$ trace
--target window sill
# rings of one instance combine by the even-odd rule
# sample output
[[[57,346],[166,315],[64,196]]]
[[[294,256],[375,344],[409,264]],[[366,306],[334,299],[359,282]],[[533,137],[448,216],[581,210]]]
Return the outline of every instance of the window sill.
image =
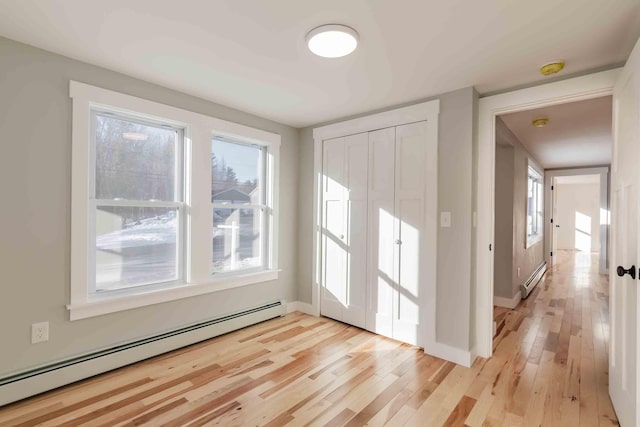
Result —
[[[529,249],[531,247],[535,245],[543,240],[543,236],[541,235],[536,235],[538,236],[532,237],[533,238],[527,240],[525,245],[525,249]]]
[[[83,302],[74,303],[67,305],[71,321],[83,319],[145,306],[167,302],[190,297],[236,288],[243,286],[260,283],[277,279],[280,270],[269,270],[252,273],[213,279],[208,283],[194,284],[184,283],[168,288],[109,298],[107,297],[96,298]]]

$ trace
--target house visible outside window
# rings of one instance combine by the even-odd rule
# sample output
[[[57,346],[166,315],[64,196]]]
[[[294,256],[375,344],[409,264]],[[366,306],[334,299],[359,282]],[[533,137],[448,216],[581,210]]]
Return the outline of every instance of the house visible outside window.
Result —
[[[533,168],[529,165],[528,170],[527,201],[527,247],[542,239],[543,233],[543,195],[544,195],[541,175]]]
[[[278,175],[280,135],[135,97],[71,81],[69,94],[73,100],[72,131],[71,248],[70,319],[75,320],[278,279],[277,245],[278,227]]]
[[[266,147],[232,140],[217,136],[212,139],[211,172],[213,223],[212,274],[242,271],[257,271],[265,269],[267,258],[265,252],[269,249],[264,245],[268,240],[266,192]]]
[[[92,140],[91,160],[94,166],[92,174],[90,222],[95,261],[90,279],[91,291],[97,293],[128,289],[133,287],[175,282],[181,279],[183,256],[182,246],[184,201],[183,196],[183,130],[159,123],[150,123],[134,118],[99,110],[91,110]]]

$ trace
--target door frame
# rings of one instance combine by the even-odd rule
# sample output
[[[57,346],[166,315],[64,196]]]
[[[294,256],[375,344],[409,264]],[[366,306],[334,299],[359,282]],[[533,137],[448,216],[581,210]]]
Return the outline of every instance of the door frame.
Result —
[[[476,257],[475,341],[477,355],[481,357],[491,357],[493,350],[493,278],[494,254],[491,249],[494,243],[494,221],[495,137],[495,120],[498,115],[595,98],[613,94],[614,85],[621,71],[619,68],[568,79],[496,95],[480,98],[478,106],[478,127],[476,132],[478,152],[477,206]]]
[[[311,314],[320,316],[320,310],[322,275],[322,237],[323,212],[322,187],[323,141],[329,139],[422,121],[427,121],[427,151],[425,194],[425,232],[429,236],[437,236],[437,178],[438,170],[437,157],[438,135],[438,117],[440,109],[440,101],[437,99],[413,105],[322,126],[313,129],[314,148],[313,247],[312,264],[313,272],[311,285],[312,295]],[[437,243],[435,239],[427,239],[426,256],[427,264],[425,269],[427,276],[423,283],[424,299],[421,299],[420,323],[425,326],[418,334],[420,343],[424,343],[425,350],[431,354],[439,353],[435,339],[436,323],[436,259]],[[463,357],[458,363],[467,362]]]
[[[551,220],[555,206],[551,186],[556,185],[556,178],[562,176],[599,175],[599,203],[600,207],[599,228],[600,249],[599,254],[599,274],[608,274],[608,261],[609,245],[608,234],[610,222],[609,201],[610,170],[608,166],[603,167],[597,167],[570,169],[554,169],[545,171],[545,234],[550,237],[545,240],[545,258],[547,265],[552,266],[553,238],[556,232]]]

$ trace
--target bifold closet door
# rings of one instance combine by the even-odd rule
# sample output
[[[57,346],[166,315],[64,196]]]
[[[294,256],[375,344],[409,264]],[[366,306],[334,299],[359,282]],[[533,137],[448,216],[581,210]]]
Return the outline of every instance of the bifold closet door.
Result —
[[[369,132],[369,182],[368,201],[369,207],[368,276],[366,329],[385,336],[393,337],[393,310],[398,278],[398,248],[395,242],[398,225],[394,215],[395,169],[395,127]]]
[[[365,327],[366,263],[367,233],[367,216],[368,142],[367,133],[340,138],[325,140],[323,144],[323,219],[323,278],[321,314],[360,327]]]
[[[369,238],[367,306],[367,330],[415,345],[420,344],[420,325],[421,269],[424,264],[424,227],[426,132],[426,121],[374,131],[369,133]]]
[[[425,193],[426,171],[425,166],[427,125],[425,121],[396,127],[395,144],[395,214],[398,232],[396,236],[396,240],[399,253],[398,258],[397,291],[394,296],[393,338],[410,344],[419,345],[421,294],[421,279],[424,275],[421,270],[425,264],[425,213]],[[436,239],[436,235],[428,238]]]

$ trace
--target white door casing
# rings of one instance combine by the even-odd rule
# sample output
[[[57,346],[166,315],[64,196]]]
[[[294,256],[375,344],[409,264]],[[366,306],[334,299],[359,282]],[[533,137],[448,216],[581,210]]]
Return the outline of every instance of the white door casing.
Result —
[[[640,220],[638,206],[640,186],[638,169],[640,160],[640,41],[635,47],[614,89],[614,118],[613,131],[614,141],[612,171],[611,259],[610,278],[610,334],[609,357],[609,393],[621,426],[637,426],[640,422],[640,415],[638,409],[639,358],[638,346],[640,329],[637,324],[640,305],[637,276],[633,278],[628,274],[621,276],[615,271],[618,266],[628,270],[632,265],[637,269],[639,265],[638,244],[640,240],[638,223]]]
[[[474,330],[477,356],[490,357],[493,351],[493,251],[489,249],[494,245],[494,217],[495,143],[495,120],[498,115],[605,96],[612,94],[615,82],[620,74],[620,69],[614,69],[501,94],[480,98],[478,108],[478,159],[476,253],[476,290]],[[545,199],[545,205],[550,204],[549,199]]]

